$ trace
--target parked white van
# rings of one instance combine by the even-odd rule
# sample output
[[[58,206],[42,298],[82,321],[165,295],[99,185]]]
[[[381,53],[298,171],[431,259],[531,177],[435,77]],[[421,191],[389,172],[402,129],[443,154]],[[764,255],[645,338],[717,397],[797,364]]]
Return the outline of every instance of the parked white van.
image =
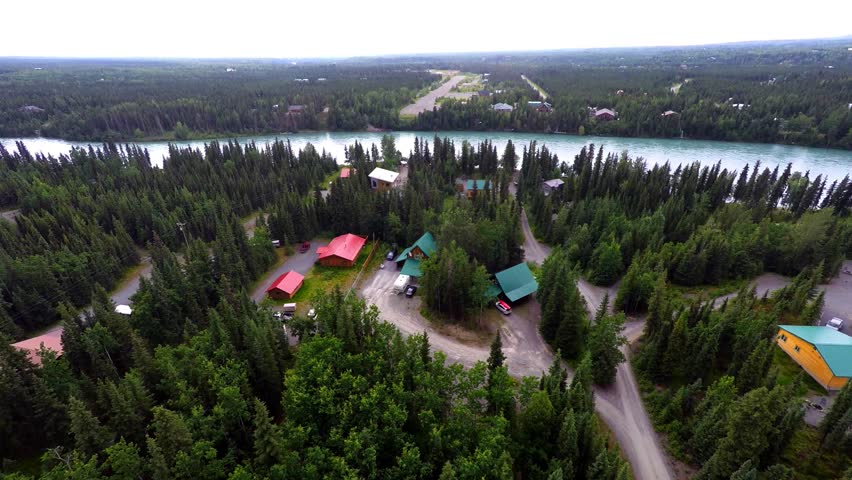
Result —
[[[399,294],[403,292],[407,286],[410,280],[410,275],[401,274],[397,279],[394,284],[393,288],[395,293]]]

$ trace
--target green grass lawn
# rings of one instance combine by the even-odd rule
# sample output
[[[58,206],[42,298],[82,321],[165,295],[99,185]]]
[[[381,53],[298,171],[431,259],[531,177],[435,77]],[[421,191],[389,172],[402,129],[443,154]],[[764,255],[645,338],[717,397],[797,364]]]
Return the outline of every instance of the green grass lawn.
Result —
[[[775,346],[774,348],[771,372],[777,373],[777,383],[783,385],[788,385],[792,383],[801,375],[804,380],[802,387],[797,393],[801,395],[805,395],[809,393],[815,393],[821,395],[826,395],[825,389],[803,370],[803,368],[793,360],[779,347]]]
[[[334,181],[339,177],[342,168],[351,168],[347,166],[341,166],[335,171],[329,174],[320,182],[318,186],[319,186],[320,190],[327,190],[331,187],[329,184]]]
[[[281,300],[266,298],[263,303],[264,305],[277,306],[287,303],[297,303],[297,314],[302,315],[306,314],[311,307],[312,300],[320,292],[329,292],[338,287],[344,292],[349,289],[368,257],[372,248],[372,242],[367,242],[360,252],[353,267],[324,267],[316,263],[306,275],[302,286],[293,298]],[[362,279],[372,271],[378,268],[388,247],[381,241],[376,248],[375,253],[364,270],[364,275]]]

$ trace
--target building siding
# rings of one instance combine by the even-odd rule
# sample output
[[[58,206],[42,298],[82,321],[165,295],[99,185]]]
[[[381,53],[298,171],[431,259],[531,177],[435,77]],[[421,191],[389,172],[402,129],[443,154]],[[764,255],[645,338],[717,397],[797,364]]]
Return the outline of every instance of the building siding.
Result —
[[[331,256],[318,260],[318,263],[323,266],[332,267],[350,267],[354,265],[354,260],[350,261],[340,257],[335,256]]]
[[[379,180],[373,179],[371,179],[371,183],[372,181],[374,185],[374,190],[381,192],[387,191],[393,188],[393,184],[388,182],[384,182]]]
[[[293,291],[292,295],[280,289],[274,289],[267,292],[270,298],[279,300],[284,299],[289,299],[293,297],[299,290],[303,286],[303,281],[298,284],[298,285]]]
[[[837,390],[843,387],[848,380],[847,378],[839,377],[834,375],[826,362],[815,347],[810,343],[783,329],[780,329],[776,338],[776,342],[779,346],[784,351],[810,375],[819,383],[828,390]]]

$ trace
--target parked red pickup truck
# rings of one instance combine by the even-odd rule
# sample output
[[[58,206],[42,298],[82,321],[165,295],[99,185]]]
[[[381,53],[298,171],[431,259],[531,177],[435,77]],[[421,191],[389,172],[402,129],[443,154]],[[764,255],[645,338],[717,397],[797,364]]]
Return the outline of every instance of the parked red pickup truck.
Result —
[[[308,241],[304,241],[306,242],[303,242],[299,249],[300,254],[301,253],[304,253],[308,251],[310,248],[310,242]]]

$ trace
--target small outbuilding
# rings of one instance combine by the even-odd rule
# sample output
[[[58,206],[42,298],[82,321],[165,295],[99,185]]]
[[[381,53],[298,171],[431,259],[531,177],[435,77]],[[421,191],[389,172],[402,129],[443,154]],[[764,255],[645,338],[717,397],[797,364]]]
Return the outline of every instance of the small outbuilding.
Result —
[[[661,116],[666,117],[676,116],[680,114],[679,113],[675,111],[671,110],[667,110],[661,114]]]
[[[369,175],[372,189],[380,192],[388,190],[394,187],[399,176],[400,173],[377,167]]]
[[[349,178],[351,173],[351,169],[349,168],[342,168],[339,176],[341,179],[345,178]]]
[[[492,110],[493,110],[500,113],[507,113],[512,112],[514,108],[510,105],[505,103],[497,103],[493,105],[492,106]]]
[[[547,102],[537,101],[529,101],[527,104],[529,108],[531,108],[541,113],[550,113],[554,110],[551,104]]]
[[[60,326],[51,329],[39,336],[11,344],[12,346],[26,353],[30,362],[37,366],[41,366],[42,360],[40,353],[42,348],[55,352],[57,357],[63,354],[62,336],[64,329]]]
[[[852,375],[852,338],[840,332],[824,326],[802,326],[780,325],[776,339],[776,343],[797,363],[812,377],[827,390],[831,391],[841,389],[849,380]]]
[[[617,112],[608,108],[604,108],[600,109],[596,109],[592,112],[595,119],[603,121],[607,121],[614,120],[617,116]]]
[[[503,293],[509,301],[514,302],[536,292],[538,287],[538,283],[526,263],[521,263],[495,274],[495,277]]]
[[[366,242],[366,237],[362,237],[354,234],[346,234],[334,238],[327,246],[317,247],[318,259],[318,263],[323,266],[345,267],[349,267],[353,266],[358,255]]]
[[[545,196],[549,195],[555,191],[560,189],[564,185],[564,181],[558,178],[542,182],[542,190]]]
[[[489,190],[493,189],[493,184],[490,180],[486,180],[480,179],[479,180],[469,179],[465,184],[465,195],[469,198],[473,198],[478,191]]]
[[[298,272],[292,271],[288,271],[277,278],[269,287],[266,292],[269,297],[275,299],[291,299],[302,286],[304,281],[304,276]]]

